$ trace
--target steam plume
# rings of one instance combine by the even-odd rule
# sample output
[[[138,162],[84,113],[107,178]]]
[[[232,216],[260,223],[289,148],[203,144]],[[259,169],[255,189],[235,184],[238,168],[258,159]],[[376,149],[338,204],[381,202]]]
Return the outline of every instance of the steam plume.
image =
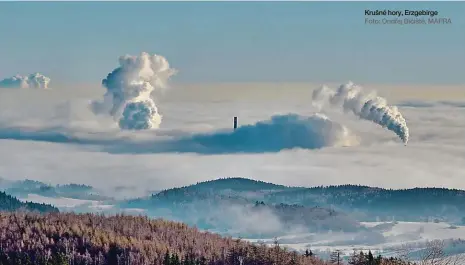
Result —
[[[162,56],[155,54],[151,55],[144,52],[137,56],[126,55],[119,58],[119,62],[120,66],[108,74],[107,78],[102,80],[102,84],[107,90],[103,102],[93,102],[92,105],[94,112],[106,112],[113,116],[118,123],[121,129],[134,130],[138,130],[154,128],[158,128],[161,122],[162,118],[158,111],[154,101],[157,90],[166,88],[166,84],[169,78],[177,72],[170,67],[168,61]]]
[[[8,78],[4,79],[0,81],[0,87],[5,88],[34,88],[47,89],[49,83],[51,79],[39,73],[35,73],[27,76],[24,76],[18,75]]]
[[[316,105],[320,105],[320,107],[327,103],[333,106],[341,107],[346,112],[352,112],[360,118],[371,121],[394,132],[405,144],[408,142],[409,136],[409,130],[405,120],[399,111],[396,106],[389,106],[384,98],[377,96],[374,92],[370,93],[364,93],[361,87],[350,82],[342,85],[336,90],[331,89],[325,86],[313,91],[313,100]]]

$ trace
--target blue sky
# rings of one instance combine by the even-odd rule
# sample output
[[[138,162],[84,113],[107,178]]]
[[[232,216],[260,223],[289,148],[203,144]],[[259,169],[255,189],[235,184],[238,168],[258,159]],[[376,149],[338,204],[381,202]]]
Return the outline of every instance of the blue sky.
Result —
[[[98,82],[117,65],[117,57],[124,54],[135,54],[145,51],[164,55],[179,72],[175,79],[182,82],[240,82],[263,81],[298,82],[305,81],[326,82],[352,80],[356,82],[438,84],[465,84],[465,2],[223,2],[0,2],[0,79],[19,73],[41,72],[60,82]],[[364,24],[364,11],[368,9],[427,9],[439,11],[439,17],[450,17],[453,23],[448,25],[413,25],[401,26]]]

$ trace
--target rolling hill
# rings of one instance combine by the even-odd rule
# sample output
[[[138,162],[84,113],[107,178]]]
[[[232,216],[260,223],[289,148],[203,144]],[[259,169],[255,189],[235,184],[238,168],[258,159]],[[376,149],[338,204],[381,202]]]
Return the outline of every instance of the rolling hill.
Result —
[[[201,232],[184,224],[162,220],[151,220],[145,217],[124,216],[120,215],[108,217],[90,214],[55,213],[43,215],[16,213],[0,213],[0,240],[3,246],[0,250],[0,264],[73,264],[77,265],[92,264],[127,264],[136,265],[143,264],[164,265],[168,264],[173,265],[220,265],[253,264],[270,265],[274,264],[289,265],[320,265],[327,264],[317,258],[298,254],[284,249],[278,246],[270,247],[249,243],[245,241],[222,237],[216,234],[205,232]]]
[[[215,180],[200,182],[193,185],[163,190],[147,197],[118,201],[98,194],[96,190],[90,186],[74,184],[53,186],[30,180],[18,181],[8,186],[7,190],[13,194],[37,194],[50,197],[85,198],[94,198],[96,203],[107,205],[103,212],[130,212],[143,213],[153,217],[161,217],[184,222],[205,229],[215,229],[221,232],[228,231],[235,235],[246,233],[250,235],[273,235],[276,231],[289,230],[298,226],[299,230],[311,232],[324,230],[349,231],[360,229],[358,222],[375,221],[413,221],[417,222],[432,221],[443,221],[459,224],[465,222],[465,191],[439,188],[419,188],[396,190],[354,185],[346,185],[321,187],[291,187],[245,178],[221,178]],[[75,211],[83,212],[96,211],[96,208],[87,208],[83,206]],[[269,229],[253,224],[266,219]],[[321,219],[331,225],[320,226]],[[264,203],[257,208],[256,202]]]
[[[253,205],[256,201],[264,202],[267,206],[272,208],[276,205],[301,206],[301,212],[318,207],[341,213],[347,213],[353,218],[359,221],[444,221],[456,223],[462,223],[465,219],[465,191],[441,188],[417,188],[397,190],[355,185],[325,186],[307,188],[301,187],[290,187],[244,178],[223,178],[210,181],[202,182],[189,186],[164,190],[149,197],[125,201],[120,206],[124,208],[139,208],[146,209],[149,214],[157,215],[172,214],[177,212],[188,212],[194,216],[196,212],[213,211],[219,208],[223,209],[228,208],[224,205]],[[185,221],[185,217],[174,214],[176,218]],[[299,215],[298,210],[295,215]]]
[[[80,184],[74,184],[74,183],[63,185],[56,185],[56,186],[44,183],[39,181],[27,179],[15,181],[0,179],[0,189],[7,193],[19,198],[28,197],[29,194],[35,194],[48,197],[62,197],[75,199],[90,200],[108,200],[112,198],[105,196],[100,194],[98,190],[95,189],[91,186]]]
[[[149,216],[167,218],[184,222],[197,227],[231,235],[253,237],[269,237],[285,233],[302,232],[321,232],[330,230],[351,232],[363,229],[357,221],[344,213],[321,207],[310,207],[299,205],[290,205],[281,203],[275,204],[270,204],[259,201],[267,195],[295,188],[242,178],[231,178],[204,182],[189,186],[165,190],[146,198],[131,200],[119,204],[120,209],[135,208],[144,209]]]
[[[388,220],[409,221],[435,221],[462,222],[462,219],[465,215],[465,191],[453,189],[437,188],[423,188],[401,189],[397,190],[351,185],[303,188],[287,191],[281,191],[265,195],[263,200],[269,203],[279,203],[298,204],[307,206],[314,205],[318,205],[322,207],[329,207],[340,211],[351,212],[358,219],[364,221]]]

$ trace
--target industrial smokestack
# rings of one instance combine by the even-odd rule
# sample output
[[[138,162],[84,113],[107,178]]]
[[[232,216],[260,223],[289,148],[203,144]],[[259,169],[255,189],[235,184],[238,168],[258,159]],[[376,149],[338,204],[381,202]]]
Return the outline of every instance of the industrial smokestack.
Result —
[[[238,129],[237,128],[237,117],[234,117],[234,130]]]

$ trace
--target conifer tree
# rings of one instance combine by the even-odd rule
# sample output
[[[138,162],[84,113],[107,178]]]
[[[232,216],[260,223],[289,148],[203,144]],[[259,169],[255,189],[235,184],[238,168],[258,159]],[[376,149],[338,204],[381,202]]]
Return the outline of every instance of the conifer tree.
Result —
[[[169,251],[167,251],[164,257],[163,265],[171,265],[171,260],[170,256]]]
[[[366,264],[371,265],[375,265],[374,260],[374,258],[372,254],[371,250],[369,250],[367,259],[368,263]]]

